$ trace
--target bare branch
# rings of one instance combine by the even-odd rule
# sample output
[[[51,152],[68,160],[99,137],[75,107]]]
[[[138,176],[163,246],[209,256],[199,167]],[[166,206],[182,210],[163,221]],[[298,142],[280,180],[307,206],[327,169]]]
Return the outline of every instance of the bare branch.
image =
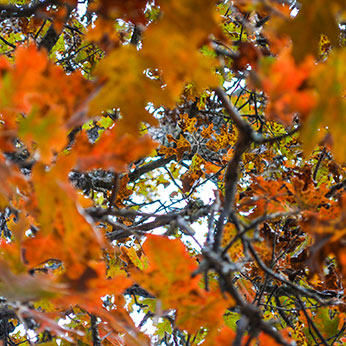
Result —
[[[129,173],[129,177],[130,181],[135,181],[141,177],[142,175],[147,173],[153,170],[164,166],[175,158],[175,154],[167,158],[163,157],[157,160],[151,162],[140,167]]]
[[[224,91],[219,87],[215,91],[216,94],[229,115],[236,125],[240,132],[241,132],[251,138],[254,136],[254,132],[251,127],[241,116],[235,107],[228,101],[228,97]]]
[[[216,226],[214,244],[214,250],[218,249],[220,245],[222,237],[222,233],[225,219],[228,218],[232,210],[235,196],[238,179],[238,171],[242,156],[248,147],[250,143],[249,137],[244,137],[240,132],[240,136],[236,144],[234,152],[233,157],[227,166],[225,174],[225,197],[223,209]]]

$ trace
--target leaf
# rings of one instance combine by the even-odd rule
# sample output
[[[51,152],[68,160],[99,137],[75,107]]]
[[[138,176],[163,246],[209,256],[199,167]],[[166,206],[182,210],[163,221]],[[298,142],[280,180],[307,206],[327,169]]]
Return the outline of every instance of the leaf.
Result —
[[[64,287],[61,285],[53,284],[48,278],[35,276],[34,278],[31,274],[20,274],[16,275],[12,273],[5,262],[1,260],[0,263],[0,292],[1,296],[6,297],[10,301],[14,301],[27,302],[36,300],[44,298],[49,298],[51,299],[59,294],[59,291]]]
[[[135,23],[144,23],[145,19],[144,12],[147,2],[146,0],[133,0],[129,1],[115,0],[99,0],[97,3],[97,8],[100,13],[106,16],[110,16],[114,18],[120,17],[126,19],[124,20],[129,20]]]
[[[99,309],[96,315],[101,317],[108,325],[104,324],[104,327],[107,332],[118,336],[117,338],[119,341],[119,345],[140,346],[150,346],[150,341],[148,336],[141,332],[135,326],[132,320],[126,311],[125,311],[119,307],[117,309],[108,311],[105,309]]]
[[[315,107],[304,124],[302,134],[303,142],[305,150],[310,152],[317,143],[322,139],[318,129],[327,128],[332,137],[331,142],[332,151],[336,159],[341,162],[346,161],[345,124],[344,119],[346,112],[346,84],[344,76],[346,74],[346,70],[344,62],[346,58],[346,49],[339,49],[332,52],[325,63],[319,64],[312,73],[311,80],[315,87],[317,95],[317,102]]]
[[[98,313],[99,309],[102,309],[103,304],[102,297],[109,295],[120,296],[124,291],[124,290],[132,285],[132,281],[124,275],[117,275],[111,279],[106,278],[106,269],[105,264],[101,262],[90,261],[79,277],[72,278],[65,274],[58,280],[63,283],[66,288],[60,291],[61,294],[54,300],[58,305],[67,307],[71,304],[78,305],[82,308],[92,313]]]
[[[126,172],[129,168],[129,164],[152,153],[158,144],[152,140],[149,135],[146,135],[138,137],[128,133],[122,134],[120,129],[116,126],[115,128],[105,131],[97,142],[91,144],[90,142],[85,134],[79,135],[76,139],[76,143],[73,149],[78,155],[77,164],[76,162],[77,169],[84,170],[88,170],[94,168],[112,169],[117,172]]]
[[[122,254],[120,257],[122,260],[126,262],[129,267],[131,266],[131,265],[136,267],[139,269],[143,270],[144,268],[145,263],[145,259],[139,257],[138,254],[134,248],[134,247],[127,248],[123,246],[119,249],[121,250]]]
[[[61,326],[52,318],[56,317],[54,313],[52,317],[48,314],[40,311],[26,309],[25,312],[25,317],[29,318],[33,318],[38,323],[40,327],[38,331],[42,330],[43,331],[48,330],[53,333],[57,335],[61,338],[69,342],[73,342],[73,338],[68,334],[82,334],[80,331],[67,328],[65,326]],[[52,346],[58,344],[52,341],[52,342],[43,343],[43,345]]]
[[[91,84],[82,77],[80,73],[68,75],[59,67],[51,63],[45,53],[38,51],[34,44],[27,47],[21,45],[15,52],[15,65],[10,65],[3,59],[1,63],[3,72],[0,82],[2,86],[0,94],[0,107],[6,126],[11,129],[18,129],[21,139],[31,148],[34,141],[33,151],[37,146],[41,161],[49,164],[55,153],[61,151],[67,144],[67,136],[68,130],[67,121],[71,121],[71,126],[79,116],[84,105],[83,102],[91,90]],[[19,118],[17,113],[24,113]]]
[[[266,180],[262,177],[255,177],[254,182],[249,190],[250,196],[242,198],[240,202],[240,207],[256,206],[250,210],[251,217],[258,217],[259,215],[273,213],[282,212],[286,212],[291,209],[290,205],[293,201],[287,189],[287,185],[281,181]]]
[[[54,258],[58,259],[64,262],[64,266],[70,270],[66,271],[71,278],[79,277],[84,270],[87,263],[91,260],[100,258],[101,252],[101,246],[105,246],[103,238],[99,231],[90,224],[81,213],[77,203],[78,199],[76,193],[68,181],[68,173],[75,161],[72,156],[60,157],[56,165],[47,172],[44,166],[38,164],[34,166],[32,180],[34,184],[35,194],[35,198],[32,198],[32,204],[27,207],[36,216],[39,223],[40,230],[36,237],[27,239],[25,243],[26,251],[26,258],[33,267],[46,261],[55,254]],[[49,246],[46,251],[44,249],[48,244]]]
[[[204,128],[201,132],[201,136],[204,138],[210,138],[211,136],[214,132],[213,128],[213,124],[209,124],[208,127]]]
[[[114,23],[101,17],[95,21],[94,26],[87,31],[86,38],[87,41],[95,42],[99,44],[101,48],[106,50],[113,42],[118,43],[119,39],[118,35],[115,29]]]
[[[183,243],[179,240],[171,240],[161,236],[149,235],[146,241],[143,245],[143,250],[147,257],[149,262],[149,266],[144,272],[150,276],[136,272],[135,277],[144,281],[147,289],[158,294],[160,298],[169,302],[172,294],[173,302],[177,298],[173,296],[183,296],[192,289],[197,288],[198,278],[191,278],[191,274],[197,267],[195,262],[188,254]],[[167,256],[170,252],[171,255]]]
[[[322,331],[322,335],[326,338],[330,335],[337,335],[340,327],[340,325],[342,322],[336,311],[327,308],[323,308],[319,310],[317,314],[314,318],[314,322],[315,322],[317,327]]]
[[[192,82],[198,94],[208,87],[215,87],[220,83],[212,70],[212,66],[217,65],[213,58],[204,56],[199,51],[186,41],[184,36],[180,33],[171,32],[171,27],[169,23],[165,24],[168,27],[163,27],[158,23],[154,23],[146,33],[143,45],[143,55],[153,62],[147,67],[156,68],[163,72],[163,80],[166,85],[167,96],[167,105],[173,105],[178,99],[186,84]],[[151,53],[160,50],[161,54],[153,57]],[[169,40],[160,40],[165,36],[169,37]]]
[[[197,123],[197,118],[190,118],[188,114],[186,113],[181,115],[180,116],[179,127],[181,128],[183,132],[187,132],[192,133],[196,131],[195,127],[196,121]]]
[[[178,162],[182,159],[185,152],[190,152],[191,148],[191,146],[188,140],[187,140],[181,133],[179,137],[180,138],[176,139],[171,135],[167,135],[167,139],[171,142],[172,142],[176,144],[176,148],[162,146],[160,147],[159,152],[166,155],[165,156],[166,158],[172,156],[172,155],[176,155]]]
[[[245,70],[250,66],[254,69],[256,69],[258,62],[260,54],[259,51],[252,43],[248,42],[240,42],[238,48],[238,56],[233,59],[232,64],[232,68],[236,71],[240,71]]]
[[[313,316],[308,311],[308,313],[313,320],[316,326],[321,333],[324,338],[328,338],[329,335],[337,335],[340,327],[341,322],[338,315],[333,310],[323,307]],[[318,338],[315,331],[312,331],[313,335]],[[310,333],[309,339],[312,341],[314,340]],[[302,320],[306,321],[306,317],[302,315]],[[307,330],[307,326],[303,329]]]
[[[222,243],[223,247],[227,246],[234,239],[237,233],[236,229],[235,228],[231,223],[227,223],[224,228],[223,235]],[[243,255],[243,250],[241,245],[241,241],[242,240],[238,239],[234,242],[234,245],[229,249],[228,253],[231,259],[235,262],[241,258],[244,254]]]
[[[337,46],[338,43],[339,30],[336,13],[344,7],[344,0],[333,0],[328,2],[328,7],[323,0],[300,0],[301,6],[296,17],[295,18],[285,22],[279,27],[279,32],[290,35],[293,42],[293,55],[297,62],[303,61],[306,56],[311,53],[315,56],[318,56],[319,41],[322,34],[326,35],[330,41],[332,45]]]
[[[38,149],[41,161],[49,163],[52,159],[54,153],[62,151],[67,144],[67,133],[62,120],[57,116],[58,110],[48,110],[47,114],[42,114],[39,109],[33,109],[29,115],[20,122],[18,132],[19,136],[29,145],[34,142]]]
[[[153,101],[151,98],[152,94],[156,96],[155,100],[159,99],[161,93],[160,83],[147,77],[144,71],[149,67],[146,63],[146,59],[132,46],[122,46],[111,51],[108,55],[96,69],[95,74],[99,82],[99,91],[90,104],[89,113],[90,116],[98,115],[104,111],[120,108],[122,114],[122,118],[118,125],[119,132],[134,134],[138,132],[140,122],[145,122],[154,125],[158,122],[144,109],[149,101]]]
[[[216,23],[213,2],[212,0],[205,0],[199,1],[195,0],[187,2],[180,0],[174,1],[166,0],[161,3],[162,13],[162,17],[156,22],[149,26],[148,30],[145,32],[143,42],[143,55],[152,61],[150,68],[158,69],[163,72],[163,77],[169,97],[172,102],[176,101],[183,90],[185,84],[192,82],[198,93],[208,87],[216,87],[219,83],[211,67],[216,64],[215,60],[211,57],[203,56],[198,50],[207,40],[208,36],[216,30]],[[185,39],[187,31],[189,34],[189,41]],[[161,54],[155,54],[158,50]]]
[[[262,331],[258,337],[259,345],[260,346],[277,346],[281,344],[277,342],[276,341],[276,340],[269,335],[263,332]]]
[[[228,126],[223,126],[219,129],[220,133],[215,133],[211,137],[212,131],[211,133],[212,127],[208,130],[206,128],[206,132],[204,132],[204,135],[211,136],[209,140],[206,144],[207,148],[213,151],[217,151],[221,149],[224,149],[235,144],[238,132],[235,128],[231,128]],[[209,125],[208,128],[209,129]]]
[[[221,330],[215,339],[215,344],[222,346],[226,346],[230,344],[231,341],[235,339],[236,335],[236,334],[232,329],[225,327],[221,329]],[[206,345],[209,343],[202,343]],[[213,345],[212,343],[211,345]]]
[[[223,322],[223,316],[227,308],[233,305],[233,299],[224,299],[217,288],[216,290],[208,292],[198,291],[200,292],[192,291],[184,298],[180,300],[177,306],[177,325],[191,333],[196,333],[201,327],[208,328],[210,335],[216,333],[217,329]]]
[[[259,74],[262,87],[269,97],[269,102],[266,108],[266,113],[268,118],[278,120],[286,125],[290,125],[298,112],[303,121],[316,105],[316,97],[311,87],[308,87],[307,81],[311,74],[314,67],[314,63],[312,58],[306,58],[300,65],[296,65],[294,60],[290,53],[290,50],[286,48],[280,52],[279,56],[275,59],[271,58],[266,58],[262,59]]]
[[[346,244],[345,93],[345,49],[344,0],[302,0],[301,4],[295,1],[135,0],[54,1],[0,0],[0,296],[6,301],[1,309],[0,324],[9,343],[18,345],[28,342],[23,323],[38,344],[128,346],[170,345],[276,345],[281,338],[292,337],[292,344],[305,345],[322,343],[316,328],[328,343],[342,344],[346,305],[342,296],[346,281]],[[175,232],[182,221],[195,232]],[[301,299],[314,325],[301,313]],[[227,113],[227,102],[234,105],[239,114]],[[222,98],[215,88],[221,85],[228,97]],[[48,53],[41,47],[48,41],[53,48]],[[231,178],[228,185],[223,181],[226,169]],[[252,304],[259,309],[248,315]],[[237,115],[245,125],[238,127]]]
[[[199,278],[190,276],[197,267],[195,262],[188,254],[183,244],[179,239],[171,240],[165,237],[150,235],[143,245],[143,249],[149,261],[149,265],[147,269],[142,272],[137,271],[131,272],[134,279],[150,292],[154,293],[162,302],[163,309],[173,308],[177,309],[177,325],[191,333],[195,333],[200,327],[204,326],[211,329],[216,328],[222,321],[222,317],[226,308],[232,304],[232,299],[223,299],[217,290],[209,292],[204,291],[198,286]]]
[[[17,167],[8,163],[6,163],[4,159],[0,156],[0,179],[2,182],[6,182],[6,184],[0,184],[0,208],[4,209],[12,199],[15,203],[15,197],[19,191],[25,192],[28,187],[27,182],[25,178],[21,173]]]

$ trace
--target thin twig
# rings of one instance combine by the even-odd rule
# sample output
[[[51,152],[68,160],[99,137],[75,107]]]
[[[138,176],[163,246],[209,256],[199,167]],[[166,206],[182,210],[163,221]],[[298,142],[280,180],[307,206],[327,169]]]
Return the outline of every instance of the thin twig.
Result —
[[[341,182],[337,184],[336,184],[331,187],[329,192],[325,194],[325,197],[328,198],[332,197],[337,191],[343,188],[345,189],[346,187],[346,179]]]
[[[197,244],[201,249],[202,247],[202,246],[199,242],[194,235],[195,235],[196,232],[190,227],[184,219],[183,217],[179,216],[178,216],[176,220],[177,225],[182,229],[183,233],[192,237],[193,239]]]
[[[320,167],[323,159],[326,153],[326,149],[324,146],[321,152],[317,163],[313,173],[313,181],[316,181],[317,174]]]
[[[9,42],[4,38],[1,36],[0,37],[1,42],[2,41],[7,45],[14,49],[17,47],[13,44]]]
[[[101,342],[98,331],[97,326],[97,319],[95,315],[91,314],[90,316],[91,322],[91,326],[92,338],[93,346],[101,346]]]
[[[258,307],[247,303],[232,282],[232,271],[238,270],[236,264],[230,263],[221,257],[221,254],[213,251],[209,248],[204,248],[202,252],[204,259],[209,267],[214,269],[219,275],[222,282],[222,287],[233,297],[237,304],[241,308],[241,312],[249,321],[249,326],[256,330],[260,330],[269,335],[279,344],[286,346],[291,346],[273,326],[262,319],[261,312]]]
[[[253,245],[249,242],[248,243],[248,247],[255,260],[262,270],[274,278],[280,281],[290,287],[294,290],[298,292],[307,297],[313,298],[315,300],[319,303],[323,305],[333,304],[333,301],[322,301],[320,297],[314,292],[303,287],[297,285],[286,279],[280,275],[276,273],[267,267],[258,255],[254,249]]]
[[[120,177],[118,173],[114,173],[113,184],[113,186],[110,198],[109,199],[109,205],[108,210],[111,210],[116,199],[117,195],[119,189]]]
[[[300,130],[300,125],[299,125],[292,130],[288,132],[287,133],[276,137],[268,138],[257,139],[256,142],[259,143],[263,144],[266,143],[272,143],[276,142],[281,141],[281,140],[291,136]]]
[[[138,168],[128,174],[128,176],[131,182],[135,181],[141,177],[142,175],[147,173],[153,170],[164,166],[171,161],[177,156],[173,155],[167,158],[163,157],[155,161],[153,161]]]
[[[317,335],[320,339],[322,343],[326,346],[330,346],[314,323],[309,315],[306,310],[304,304],[299,296],[296,297],[299,302],[299,303],[302,308],[302,310],[309,324],[313,328]],[[314,337],[312,333],[310,334]]]
[[[231,247],[238,239],[243,237],[247,232],[255,228],[263,222],[267,220],[270,220],[275,219],[280,217],[288,216],[296,213],[296,211],[292,212],[282,213],[274,213],[266,215],[261,216],[254,220],[242,230],[236,234],[232,240],[227,244],[223,250],[223,254],[226,254]]]
[[[220,88],[218,88],[214,91],[220,100],[223,106],[234,122],[241,133],[246,134],[251,138],[253,137],[254,132],[251,127],[241,116],[235,107],[229,102],[227,94]]]

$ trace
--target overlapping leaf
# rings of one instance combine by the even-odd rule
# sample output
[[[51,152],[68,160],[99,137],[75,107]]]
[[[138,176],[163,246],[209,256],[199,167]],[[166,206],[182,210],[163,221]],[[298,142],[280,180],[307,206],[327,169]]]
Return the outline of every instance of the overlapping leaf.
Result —
[[[71,157],[62,157],[50,171],[46,171],[43,165],[37,165],[34,167],[32,180],[34,184],[35,194],[27,208],[36,217],[39,224],[40,230],[36,237],[28,239],[25,244],[27,259],[32,266],[36,266],[48,260],[52,257],[64,262],[64,266],[69,267],[68,274],[72,279],[78,277],[82,274],[90,260],[98,260],[101,256],[102,237],[85,218],[79,211],[77,201],[76,194],[72,187],[68,181],[68,173],[74,161]],[[44,244],[49,244],[46,250]]]
[[[158,144],[152,140],[149,135],[146,135],[139,137],[126,133],[122,134],[120,129],[116,127],[110,130],[107,130],[102,134],[100,139],[94,144],[90,142],[85,134],[78,136],[76,140],[76,144],[73,150],[78,152],[78,156],[76,166],[78,169],[87,170],[94,168],[112,169],[118,172],[124,172],[128,170],[129,164],[152,153]]]
[[[182,328],[187,330],[192,333],[196,332],[200,327],[204,326],[211,329],[217,328],[222,322],[222,317],[226,308],[232,304],[232,299],[224,299],[217,290],[210,292],[203,291],[199,286],[199,277],[191,277],[193,271],[197,269],[196,263],[188,254],[183,243],[179,240],[171,240],[161,236],[157,236],[151,235],[143,245],[144,252],[148,258],[149,263],[149,267],[142,272],[132,272],[134,279],[140,283],[144,288],[153,293],[161,300],[163,309],[167,309],[172,308],[177,309],[177,324]]]
[[[3,56],[0,63],[2,72],[0,83],[1,88],[0,97],[0,109],[5,122],[4,129],[18,129],[20,138],[31,148],[37,147],[40,158],[43,162],[50,162],[55,152],[59,152],[67,145],[67,134],[70,126],[81,121],[80,115],[84,105],[84,101],[91,89],[91,83],[87,82],[78,72],[67,76],[63,69],[51,63],[43,51],[38,51],[34,44],[27,47],[21,45],[16,51],[14,59],[15,64],[11,66]]]
[[[193,82],[196,89],[200,91],[208,87],[214,87],[218,85],[218,81],[212,70],[212,66],[216,65],[210,57],[203,56],[198,50],[202,45],[207,42],[208,36],[217,30],[214,8],[214,1],[210,0],[184,2],[180,0],[176,1],[166,0],[161,3],[162,9],[162,17],[157,22],[150,25],[144,34],[143,45],[143,55],[148,57],[151,62],[150,68],[157,68],[163,72],[163,79],[166,84],[166,89],[171,101],[176,101],[183,90],[185,84]],[[161,54],[152,54],[159,51]],[[189,39],[186,39],[187,32]]]
[[[333,0],[328,2],[328,7],[323,0],[300,0],[301,5],[298,13],[296,17],[281,24],[279,31],[289,35],[293,42],[293,55],[297,61],[302,61],[308,55],[312,53],[316,56],[318,55],[319,41],[322,34],[326,34],[331,43],[336,46],[338,45],[338,37],[339,31],[337,18],[337,14],[343,10],[345,5],[343,0]]]
[[[316,97],[313,91],[309,86],[307,81],[314,67],[314,63],[312,58],[308,58],[301,64],[297,66],[288,48],[281,52],[277,58],[262,58],[259,75],[261,80],[261,85],[263,89],[269,97],[269,101],[266,109],[266,113],[269,118],[278,120],[287,125],[291,124],[298,112],[304,120],[316,104]]]
[[[317,95],[317,102],[315,107],[304,125],[302,134],[303,138],[303,143],[307,151],[311,151],[316,144],[321,140],[321,132],[325,135],[324,129],[328,129],[328,131],[331,135],[331,141],[326,141],[332,148],[332,152],[338,161],[343,162],[346,160],[345,125],[346,103],[346,84],[345,80],[346,72],[345,62],[346,56],[346,49],[342,48],[332,52],[325,63],[319,64],[313,72],[311,78],[313,84],[314,84]]]
[[[92,116],[98,115],[103,111],[111,110],[120,108],[122,118],[118,126],[122,132],[137,133],[138,131],[140,122],[145,122],[156,125],[156,121],[145,108],[153,95],[158,99],[161,93],[160,82],[150,79],[145,75],[145,70],[149,67],[142,55],[132,46],[123,46],[113,50],[102,62],[95,71],[95,75],[99,78],[100,88],[99,92],[90,104],[89,114]]]

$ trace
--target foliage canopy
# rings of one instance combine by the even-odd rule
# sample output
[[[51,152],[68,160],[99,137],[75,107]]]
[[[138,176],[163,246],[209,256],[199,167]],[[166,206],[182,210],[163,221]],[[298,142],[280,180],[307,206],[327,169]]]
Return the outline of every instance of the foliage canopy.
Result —
[[[0,337],[4,345],[34,344],[45,345],[185,345],[331,345],[346,345],[346,304],[344,288],[346,281],[346,135],[346,9],[344,0],[261,0],[216,1],[210,0],[12,0],[0,2],[0,300]]]

